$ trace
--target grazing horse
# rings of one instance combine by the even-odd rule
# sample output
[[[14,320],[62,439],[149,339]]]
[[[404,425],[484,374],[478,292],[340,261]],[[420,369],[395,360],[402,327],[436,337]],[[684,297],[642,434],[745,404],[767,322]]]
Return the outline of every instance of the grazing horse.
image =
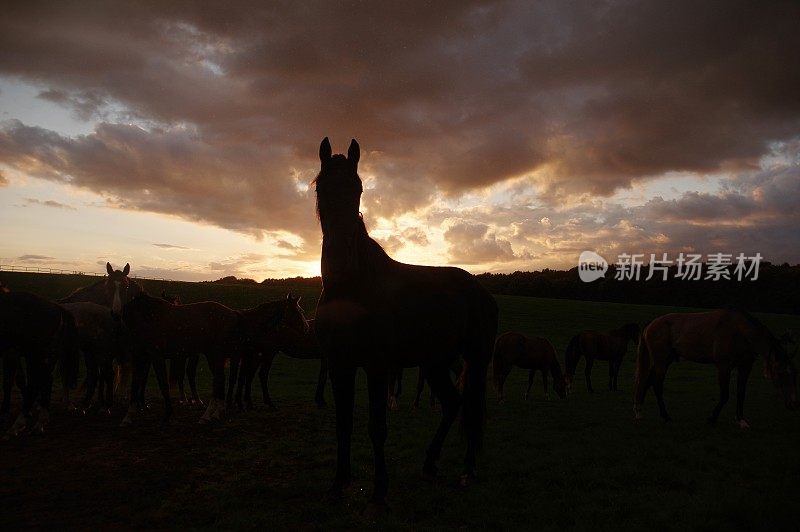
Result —
[[[269,373],[275,357],[279,351],[292,358],[305,359],[319,359],[321,363],[315,394],[315,403],[321,407],[326,406],[324,395],[324,388],[328,377],[327,360],[323,357],[316,338],[314,325],[315,319],[307,320],[308,330],[306,334],[300,335],[290,328],[279,331],[272,346],[264,346],[264,350],[260,351],[253,356],[243,358],[241,373],[236,390],[236,403],[239,408],[243,408],[242,393],[244,389],[244,408],[252,410],[252,399],[251,392],[253,380],[257,369],[262,390],[263,402],[271,408],[275,408],[269,393],[268,385]]]
[[[49,418],[50,399],[52,388],[52,372],[56,364],[60,362],[65,383],[69,386],[74,386],[78,370],[79,356],[76,344],[75,325],[71,315],[57,304],[33,294],[22,292],[0,293],[0,352],[5,358],[4,365],[9,374],[14,375],[12,369],[21,357],[26,358],[28,379],[23,391],[23,406],[20,414],[7,434],[15,435],[24,429],[31,417],[31,409],[35,401],[41,408],[34,430],[42,431]],[[7,389],[11,382],[6,382]]]
[[[562,399],[566,397],[566,382],[556,355],[555,347],[546,339],[538,337],[531,337],[515,332],[508,332],[498,337],[495,343],[493,359],[493,371],[494,383],[501,403],[504,399],[503,388],[505,381],[513,366],[529,370],[528,385],[523,399],[528,399],[536,370],[542,371],[543,385],[546,396],[549,400],[547,372],[551,374],[556,392]]]
[[[351,480],[351,447],[356,369],[362,367],[367,375],[369,402],[368,432],[372,443],[375,469],[372,503],[384,504],[388,486],[384,449],[387,432],[386,422],[388,375],[393,368],[422,366],[431,386],[443,404],[441,424],[428,448],[423,470],[426,476],[434,476],[442,444],[463,405],[462,422],[468,443],[461,482],[465,486],[475,474],[476,454],[481,443],[484,425],[486,377],[497,327],[498,309],[493,297],[466,271],[451,267],[430,267],[404,264],[391,259],[376,241],[370,238],[359,210],[362,182],[356,171],[361,152],[355,139],[351,143],[347,155],[332,155],[329,141],[325,137],[320,146],[321,170],[315,180],[318,214],[323,237],[321,259],[322,292],[316,314],[316,334],[329,365],[335,399],[337,447],[336,475],[330,491],[332,497],[338,497]],[[465,360],[463,400],[449,376],[450,366],[461,355]]]
[[[637,346],[639,339],[639,326],[635,323],[629,323],[619,328],[610,331],[606,334],[594,331],[585,331],[573,337],[568,344],[565,356],[567,391],[571,391],[575,373],[578,362],[581,357],[585,357],[585,377],[588,392],[593,392],[591,381],[591,372],[594,360],[609,361],[609,390],[617,391],[618,387],[618,375],[629,341]]]
[[[700,363],[708,363],[717,365],[720,398],[707,421],[711,424],[715,424],[721,410],[728,400],[731,373],[733,369],[737,369],[737,405],[735,419],[741,428],[749,427],[743,412],[747,381],[756,358],[760,355],[765,359],[766,372],[780,391],[788,408],[793,409],[797,404],[797,383],[796,372],[784,347],[761,322],[745,311],[734,309],[723,309],[708,312],[666,314],[655,319],[644,329],[638,350],[633,414],[637,420],[641,418],[641,405],[650,386],[654,389],[661,416],[666,422],[670,419],[663,402],[663,386],[667,370],[671,362],[682,359]]]

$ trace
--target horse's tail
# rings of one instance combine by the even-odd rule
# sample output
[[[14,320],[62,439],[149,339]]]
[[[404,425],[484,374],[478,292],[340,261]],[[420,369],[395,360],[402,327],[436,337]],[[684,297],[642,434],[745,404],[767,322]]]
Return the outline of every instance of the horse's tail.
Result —
[[[636,363],[634,392],[635,394],[634,401],[635,405],[640,404],[644,397],[644,391],[647,385],[646,381],[652,364],[652,357],[647,342],[645,334],[646,329],[643,329],[639,338]]]
[[[74,318],[71,313],[64,309],[61,310],[61,322],[62,326],[60,342],[61,346],[61,355],[60,360],[62,376],[64,384],[67,389],[73,389],[77,384],[80,354],[78,346],[77,329]]]

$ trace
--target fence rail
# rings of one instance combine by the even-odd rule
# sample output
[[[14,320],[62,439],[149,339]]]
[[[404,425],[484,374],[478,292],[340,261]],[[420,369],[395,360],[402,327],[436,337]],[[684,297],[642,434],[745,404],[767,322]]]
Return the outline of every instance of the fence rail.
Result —
[[[0,264],[0,271],[27,273],[37,273],[61,275],[76,275],[100,277],[104,277],[105,273],[87,272],[72,270],[67,270],[51,268],[45,268],[33,266],[28,266],[8,265]],[[143,280],[163,281],[174,282],[172,279],[137,276],[132,275],[131,278]]]

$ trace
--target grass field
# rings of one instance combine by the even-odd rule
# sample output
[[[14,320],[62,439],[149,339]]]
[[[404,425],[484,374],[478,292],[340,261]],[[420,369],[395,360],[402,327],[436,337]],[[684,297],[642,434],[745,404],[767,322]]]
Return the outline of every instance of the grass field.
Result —
[[[280,357],[271,375],[271,392],[279,410],[256,409],[210,426],[196,424],[201,411],[179,406],[171,425],[161,426],[162,406],[151,381],[152,409],[128,428],[118,428],[124,408],[119,406],[111,418],[70,414],[56,401],[48,433],[43,438],[26,435],[0,444],[0,527],[223,527],[323,528],[340,527],[420,528],[619,529],[797,529],[800,524],[800,413],[786,410],[771,384],[762,377],[760,361],[751,377],[745,413],[753,428],[744,432],[733,424],[735,400],[726,405],[716,428],[704,423],[717,398],[716,369],[684,362],[671,366],[665,386],[665,401],[674,421],[666,425],[660,420],[652,393],[645,402],[645,420],[634,425],[631,413],[634,354],[631,349],[623,363],[619,392],[606,392],[607,365],[594,365],[594,395],[586,392],[580,365],[573,394],[567,399],[545,401],[538,377],[530,401],[521,400],[527,376],[522,370],[513,370],[506,385],[506,403],[498,406],[494,391],[490,389],[485,449],[479,461],[479,481],[465,491],[455,487],[465,446],[455,429],[447,439],[441,464],[442,485],[425,484],[420,477],[424,451],[440,416],[426,407],[414,412],[410,405],[416,374],[407,370],[400,410],[389,414],[389,437],[386,450],[390,477],[389,511],[376,517],[364,512],[371,487],[371,450],[366,431],[366,396],[363,374],[359,381],[353,449],[354,482],[343,503],[331,504],[323,499],[333,474],[335,449],[333,408],[317,409],[312,400],[318,364]],[[571,335],[583,329],[609,329],[629,321],[643,322],[676,308],[499,296],[501,331],[515,330],[551,338],[561,357]],[[242,308],[286,293],[283,289],[150,281],[145,288],[159,294],[162,287],[181,296],[184,302],[211,299]],[[12,287],[56,298],[87,282],[87,278],[0,273],[0,280]],[[774,331],[800,330],[800,316],[760,314],[760,318]],[[210,397],[209,371],[201,368],[201,396]],[[303,303],[311,311],[317,294],[307,293]]]

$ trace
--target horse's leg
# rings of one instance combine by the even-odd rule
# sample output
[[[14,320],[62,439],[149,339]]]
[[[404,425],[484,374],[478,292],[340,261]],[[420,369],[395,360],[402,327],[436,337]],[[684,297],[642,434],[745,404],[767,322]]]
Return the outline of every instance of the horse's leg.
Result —
[[[227,393],[225,397],[225,403],[228,408],[232,407],[234,390],[238,379],[242,356],[237,354],[230,357],[230,368]]]
[[[179,404],[188,404],[188,399],[186,395],[185,390],[186,357],[182,355],[178,355],[174,354],[170,359],[169,370],[169,383],[170,387],[177,386],[177,395]]]
[[[242,394],[245,383],[249,380],[252,373],[252,368],[255,362],[255,358],[259,355],[255,353],[248,356],[244,356],[242,360],[239,376],[236,382],[236,387],[234,400],[238,410],[240,411],[245,410],[242,401]]]
[[[0,406],[0,416],[5,415],[9,412],[10,406],[10,399],[15,378],[18,370],[19,360],[16,354],[8,354],[3,357],[3,395],[2,406]]]
[[[169,422],[172,414],[172,409],[166,365],[165,359],[161,356],[156,356],[153,360],[153,367],[164,402],[164,406],[165,410],[164,415],[164,423]]]
[[[549,400],[550,399],[548,387],[548,368],[545,367],[542,371],[543,389],[544,387],[545,400]]]
[[[753,365],[753,360],[742,364],[738,367],[737,374],[737,401],[736,420],[742,430],[750,427],[743,415],[744,403],[747,382]]]
[[[84,357],[87,373],[85,381],[85,391],[81,410],[84,415],[87,413],[91,406],[94,394],[98,383],[99,369],[97,361],[97,354],[94,349],[86,349],[84,352]]]
[[[257,370],[259,370],[261,362],[262,362],[263,354],[259,353],[254,357],[252,366],[245,382],[244,393],[244,400],[245,408],[249,410],[253,410],[252,395],[252,384],[256,374]]]
[[[720,390],[720,397],[719,401],[713,410],[711,415],[708,420],[708,424],[715,424],[722,409],[729,399],[729,391],[731,372],[731,368],[726,365],[718,365],[718,382]]]
[[[613,392],[614,388],[614,365],[615,365],[614,361],[610,358],[609,357],[608,368],[609,379],[608,384],[608,390]]]
[[[203,403],[199,396],[197,389],[197,370],[200,356],[196,354],[187,357],[186,362],[186,375],[187,375],[193,403],[202,407]]]
[[[448,367],[435,368],[426,366],[425,371],[429,385],[434,393],[440,400],[442,407],[442,418],[435,434],[426,452],[426,457],[423,469],[424,476],[431,478],[436,476],[437,472],[436,463],[440,456],[442,446],[452,424],[456,420],[461,403],[461,398],[455,386],[450,378]]]
[[[591,378],[591,373],[594,361],[593,358],[587,355],[586,357],[585,372],[585,376],[586,384],[588,392],[593,393],[594,391],[592,387]]]
[[[525,401],[527,401],[529,397],[530,391],[532,387],[533,382],[536,370],[534,369],[530,369],[529,372],[527,389],[523,397]],[[545,377],[546,379],[546,374]]]
[[[667,367],[654,366],[652,374],[653,386],[661,417],[666,421],[671,421],[671,417],[667,413],[663,399],[663,390]]]
[[[327,358],[323,356],[320,359],[320,367],[315,395],[315,402],[319,408],[326,407],[326,402],[324,396],[324,391],[328,376]]]
[[[44,427],[49,421],[49,412],[53,381],[52,368],[43,367],[42,368],[39,397],[40,410],[37,416],[37,421],[33,427],[33,431],[41,434],[44,433]]]
[[[387,371],[387,391],[386,389],[387,396],[388,408],[391,410],[397,410],[398,407],[395,382],[399,383],[399,379],[401,379],[402,368],[392,368]]]
[[[374,463],[374,488],[371,503],[384,504],[388,488],[388,475],[385,462],[384,447],[387,436],[387,426],[386,422],[387,412],[387,396],[385,392],[387,388],[387,372],[381,369],[371,371],[367,376],[368,382],[369,410],[368,431],[372,443]]]
[[[413,404],[413,408],[415,409],[419,408],[420,404],[420,400],[422,392],[423,392],[425,379],[424,374],[422,367],[419,368],[418,376],[416,394],[415,400]]]
[[[353,417],[356,368],[331,368],[331,378],[335,404],[336,419],[337,455],[335,479],[329,493],[331,497],[338,497],[350,483],[351,477],[351,442],[353,426]],[[380,394],[385,394],[385,386],[380,390]]]
[[[40,392],[41,378],[40,364],[38,361],[37,354],[34,353],[27,359],[29,363],[27,364],[28,372],[28,380],[25,388],[23,392],[23,403],[21,411],[14,423],[7,432],[6,436],[16,436],[26,427],[31,416],[31,409]]]
[[[101,368],[101,380],[105,382],[105,389],[104,406],[105,404],[104,413],[106,414],[110,414],[113,407],[114,372],[111,360],[109,357],[103,364]]]
[[[262,353],[262,361],[259,373],[259,377],[262,390],[263,402],[271,409],[276,409],[270,397],[268,383],[270,370],[276,354],[275,352]]]
[[[121,426],[131,425],[133,416],[141,407],[140,401],[142,400],[144,394],[142,389],[145,387],[145,379],[146,367],[150,365],[148,360],[139,360],[134,358],[130,362],[131,379],[128,391],[128,400],[129,404],[127,412],[120,425]]]

